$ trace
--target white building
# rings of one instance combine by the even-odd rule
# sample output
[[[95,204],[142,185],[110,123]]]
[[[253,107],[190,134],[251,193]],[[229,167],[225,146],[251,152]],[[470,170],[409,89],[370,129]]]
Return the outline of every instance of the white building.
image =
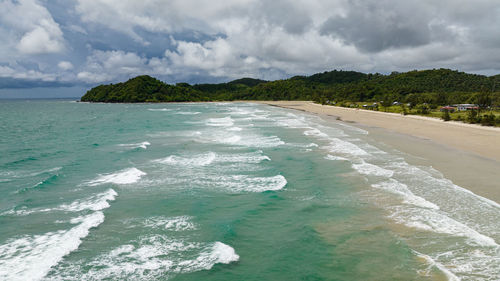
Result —
[[[478,105],[474,104],[455,104],[457,105],[452,105],[457,108],[457,111],[464,111],[468,110],[479,109]]]

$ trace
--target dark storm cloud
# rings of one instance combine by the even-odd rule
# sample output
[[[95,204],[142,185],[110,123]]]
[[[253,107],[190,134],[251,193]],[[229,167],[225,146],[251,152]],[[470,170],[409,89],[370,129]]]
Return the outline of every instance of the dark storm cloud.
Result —
[[[348,44],[353,44],[362,51],[371,52],[378,52],[386,49],[393,48],[420,46],[430,43],[433,30],[431,24],[432,17],[427,10],[420,6],[412,5],[405,1],[401,1],[400,4],[390,1],[351,1],[347,8],[347,12],[345,16],[335,16],[327,20],[321,28],[322,34],[329,34],[342,39]]]
[[[406,0],[278,0],[274,1],[256,0],[207,1],[191,0],[124,1],[119,0],[1,0],[0,5],[0,88],[79,85],[94,85],[101,83],[120,81],[137,75],[148,74],[170,82],[218,82],[243,77],[274,79],[335,69],[349,69],[367,72],[386,72],[445,67],[478,73],[495,74],[500,72],[500,11],[497,0]]]
[[[255,16],[261,14],[263,23],[270,23],[284,28],[288,32],[292,34],[301,34],[308,30],[312,27],[312,21],[311,16],[297,5],[290,5],[289,1],[279,0],[274,1],[262,1],[260,6],[255,12]]]

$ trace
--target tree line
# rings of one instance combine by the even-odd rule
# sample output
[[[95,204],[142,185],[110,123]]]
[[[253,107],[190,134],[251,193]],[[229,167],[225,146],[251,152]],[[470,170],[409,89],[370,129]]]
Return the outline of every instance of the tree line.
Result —
[[[170,85],[147,75],[139,76],[122,83],[103,85],[92,88],[81,99],[82,101],[97,102],[185,102],[208,101],[259,100],[311,100],[322,103],[329,101],[342,102],[346,101],[375,102],[382,101],[386,103],[397,101],[416,105],[420,104],[439,105],[462,103],[473,103],[488,106],[500,106],[500,75],[488,76],[467,73],[446,69],[432,69],[434,70],[411,71],[402,73],[394,72],[388,75],[376,73],[368,74],[352,71],[343,71],[335,70],[316,74],[309,76],[297,76],[282,80],[270,81],[248,78],[243,78],[226,83],[212,84],[201,84],[191,85],[187,83],[178,83],[174,85]]]

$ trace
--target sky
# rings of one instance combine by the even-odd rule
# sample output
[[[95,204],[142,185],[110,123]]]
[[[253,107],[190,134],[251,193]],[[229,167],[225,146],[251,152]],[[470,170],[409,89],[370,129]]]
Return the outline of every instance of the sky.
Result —
[[[113,0],[0,0],[0,97],[35,96],[45,97],[82,96],[85,90],[102,83],[116,83],[138,75],[148,74],[168,83],[217,83],[245,77],[273,80],[286,78],[296,75],[307,75],[335,69],[385,73],[418,69],[447,68],[473,73],[491,75],[500,73],[500,5],[497,0],[257,0],[145,0],[135,1]]]

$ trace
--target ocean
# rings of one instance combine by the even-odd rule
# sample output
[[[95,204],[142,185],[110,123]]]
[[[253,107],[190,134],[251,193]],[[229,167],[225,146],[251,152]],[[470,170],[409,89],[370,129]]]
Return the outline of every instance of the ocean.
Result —
[[[251,103],[129,104],[94,104],[60,100],[0,101],[0,280],[500,280],[500,205],[452,183],[432,167],[409,165],[405,154],[372,139],[368,132],[351,124],[291,110]]]

